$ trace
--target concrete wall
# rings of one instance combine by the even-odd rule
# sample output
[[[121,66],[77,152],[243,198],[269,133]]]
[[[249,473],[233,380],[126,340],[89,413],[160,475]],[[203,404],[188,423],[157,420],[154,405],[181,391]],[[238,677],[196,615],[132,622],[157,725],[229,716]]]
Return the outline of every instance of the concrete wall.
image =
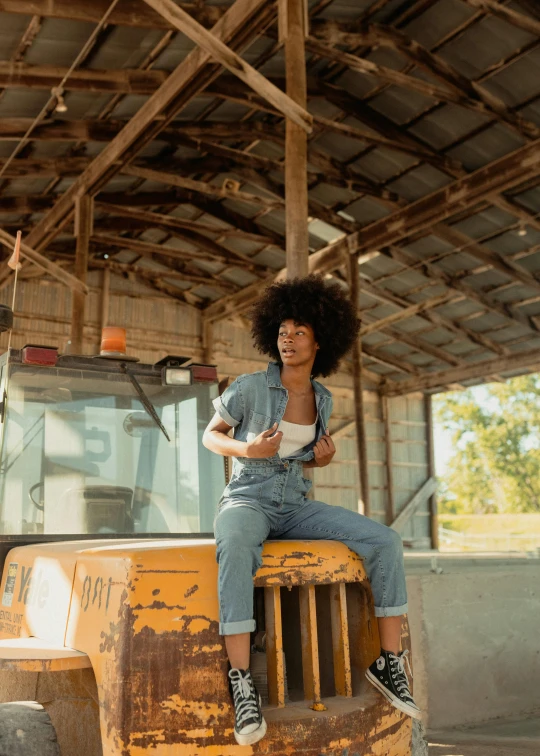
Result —
[[[498,718],[512,718],[540,710],[540,559],[525,557],[437,555],[437,566],[443,570],[439,575],[430,571],[432,555],[421,557],[416,553],[405,557],[409,606],[409,617],[414,665],[414,697],[426,715],[422,722],[431,729],[476,723]]]

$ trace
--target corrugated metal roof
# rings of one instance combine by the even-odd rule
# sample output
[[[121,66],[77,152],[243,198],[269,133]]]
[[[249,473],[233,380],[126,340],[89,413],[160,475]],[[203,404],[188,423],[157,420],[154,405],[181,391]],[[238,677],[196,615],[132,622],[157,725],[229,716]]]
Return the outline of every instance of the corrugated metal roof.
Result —
[[[372,223],[525,145],[535,124],[540,131],[540,39],[524,27],[533,16],[518,2],[508,6],[526,20],[519,26],[455,0],[436,0],[416,8],[397,0],[391,0],[374,12],[372,0],[336,0],[325,4],[309,0],[315,38],[321,22],[332,23],[335,49],[461,96],[459,103],[386,80],[383,74],[363,73],[308,51],[309,109],[315,114],[355,129],[389,139],[395,146],[370,144],[369,139],[317,126],[310,140],[310,200],[309,243],[312,252]],[[375,360],[386,355],[403,361],[403,365],[441,372],[448,365],[429,350],[430,344],[477,361],[497,355],[485,343],[525,352],[538,345],[536,317],[540,314],[540,219],[540,198],[540,190],[531,179],[525,186],[510,186],[502,200],[514,203],[514,208],[487,196],[475,205],[458,208],[460,215],[443,221],[464,243],[454,243],[429,225],[411,238],[403,237],[397,245],[408,255],[408,265],[385,250],[360,266],[361,275],[379,291],[380,298],[362,292],[360,304],[372,318],[383,319],[412,304],[437,296],[454,280],[460,295],[430,312],[402,319],[364,339],[375,351],[364,359],[370,370],[398,381],[407,374]],[[185,175],[218,188],[229,178],[238,183],[241,191],[264,197],[283,198],[284,122],[227,73],[180,110],[166,132],[131,157],[166,173],[168,160],[221,159],[224,167]],[[45,162],[74,156],[95,158],[120,127],[137,113],[150,96],[111,79],[107,85],[66,85],[66,114],[48,113],[49,135],[33,139],[14,163],[30,159],[43,161],[45,175],[8,176],[0,189],[0,223],[30,225],[75,181]],[[101,194],[128,205],[130,196],[147,195],[146,208],[200,225],[197,233],[271,271],[284,266],[285,213],[228,196],[221,198],[191,189],[172,188],[167,181],[142,180],[119,174],[110,179]],[[41,76],[45,66],[69,67],[96,26],[70,17],[52,18],[44,1],[39,23],[30,35],[31,15],[0,13],[0,59]],[[130,70],[173,71],[195,46],[184,34],[134,24],[129,27],[109,25],[80,68],[108,73]],[[156,262],[120,247],[107,251],[116,260],[162,272],[168,286],[189,290],[206,304],[254,282],[262,272],[209,259],[170,263],[175,275],[168,279],[166,257]],[[35,81],[24,87],[24,77],[6,85],[0,98],[0,158],[9,157],[18,139],[5,135],[16,119],[34,119],[49,97],[49,89]],[[283,87],[284,51],[276,43],[276,24],[251,43],[242,56]],[[118,217],[113,233],[189,252],[201,251],[196,236],[177,238],[166,227],[131,228]],[[357,44],[340,34],[366,30],[375,35],[381,31],[418,41],[427,51],[419,63],[399,41]],[[90,138],[52,138],[55,128],[88,122]],[[250,155],[274,160],[271,170],[250,166]],[[427,161],[406,152],[414,148],[433,152]],[[189,273],[209,276],[207,283],[189,282]],[[512,120],[515,112],[531,122],[528,129]],[[238,151],[237,167],[233,153],[221,157],[219,146]],[[106,208],[100,208],[95,226],[109,218]],[[111,121],[112,131],[100,137],[99,126]],[[58,239],[64,251],[69,248],[69,235]],[[440,61],[440,69],[430,68],[430,54]],[[444,65],[451,66],[448,80],[442,81]],[[365,179],[372,185],[361,192],[357,186]],[[501,101],[490,110],[490,95]],[[487,265],[485,255],[493,256],[494,266]],[[228,234],[235,227],[246,236]],[[431,267],[414,269],[423,260]],[[28,44],[20,44],[28,29]],[[219,287],[219,277],[230,287]],[[47,253],[54,257],[54,242]]]

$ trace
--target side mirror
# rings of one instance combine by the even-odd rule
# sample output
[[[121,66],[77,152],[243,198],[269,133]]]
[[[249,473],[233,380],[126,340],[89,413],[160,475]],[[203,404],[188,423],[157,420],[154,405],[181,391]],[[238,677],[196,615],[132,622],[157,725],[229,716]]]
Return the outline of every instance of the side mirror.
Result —
[[[6,332],[12,328],[13,324],[13,313],[12,308],[8,305],[0,304],[0,333]]]

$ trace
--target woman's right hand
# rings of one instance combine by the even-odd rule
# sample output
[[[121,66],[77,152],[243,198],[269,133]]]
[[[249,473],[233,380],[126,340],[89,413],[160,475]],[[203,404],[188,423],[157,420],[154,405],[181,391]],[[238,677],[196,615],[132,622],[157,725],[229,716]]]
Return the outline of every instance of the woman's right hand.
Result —
[[[276,431],[278,424],[276,421],[271,428],[262,432],[251,441],[247,442],[247,451],[246,456],[249,458],[264,458],[274,456],[280,448],[281,441],[283,434],[281,431]]]

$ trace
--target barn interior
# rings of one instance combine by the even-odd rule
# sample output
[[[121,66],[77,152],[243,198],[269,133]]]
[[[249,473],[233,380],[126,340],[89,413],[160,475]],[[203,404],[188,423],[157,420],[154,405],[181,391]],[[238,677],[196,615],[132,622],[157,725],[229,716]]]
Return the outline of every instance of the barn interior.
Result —
[[[431,397],[435,393],[540,370],[540,6],[533,0],[308,0],[303,6],[290,0],[198,0],[176,3],[170,0],[0,0],[0,185],[1,301],[12,303],[15,273],[7,266],[18,230],[22,231],[22,268],[18,274],[12,347],[45,343],[73,353],[98,354],[104,325],[126,327],[129,354],[153,364],[170,353],[217,365],[222,387],[242,373],[266,368],[266,359],[252,348],[248,310],[266,284],[292,276],[318,273],[342,283],[357,306],[362,325],[358,344],[326,383],[335,395],[330,431],[338,449],[334,465],[314,472],[316,498],[357,510],[398,530],[410,555],[439,549]],[[496,712],[519,714],[540,704],[507,693]],[[442,705],[433,726],[459,724],[470,706],[465,696],[452,716]],[[478,716],[495,711],[491,697]]]

